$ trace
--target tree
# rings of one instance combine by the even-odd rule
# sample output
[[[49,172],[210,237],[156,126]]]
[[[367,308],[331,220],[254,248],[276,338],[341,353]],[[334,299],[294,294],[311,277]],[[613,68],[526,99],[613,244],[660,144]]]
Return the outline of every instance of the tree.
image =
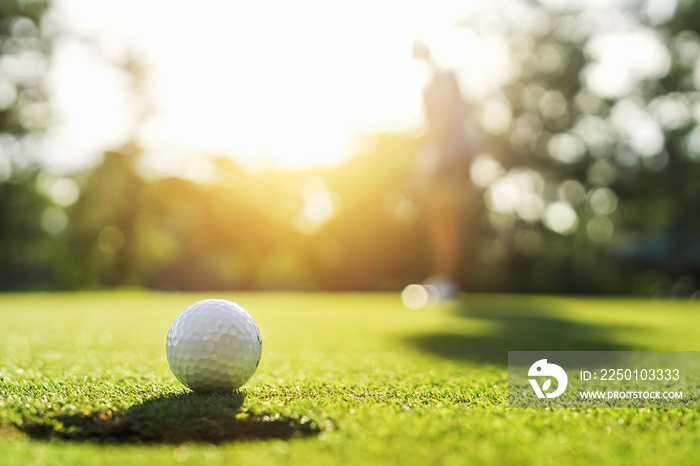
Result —
[[[597,11],[562,3],[557,6],[533,1],[508,11],[491,13],[504,28],[512,65],[513,79],[481,106],[485,109],[498,103],[507,109],[505,124],[486,124],[491,133],[488,150],[494,156],[476,161],[477,174],[496,164],[502,172],[483,183],[490,230],[482,246],[483,286],[498,282],[503,289],[529,291],[607,292],[646,291],[661,279],[700,274],[700,254],[691,252],[700,247],[693,239],[699,233],[697,215],[700,190],[696,185],[700,168],[694,150],[700,149],[700,134],[693,108],[698,100],[696,65],[700,48],[694,19],[700,12],[698,2],[683,2],[673,18],[648,9],[646,2],[630,2],[626,8]],[[631,68],[626,76],[605,75],[605,54],[617,41],[642,42],[648,63],[645,69]],[[490,34],[488,16],[477,15],[467,25],[479,33]]]
[[[0,288],[49,286],[53,279],[50,262],[53,240],[45,230],[62,222],[61,211],[48,210],[51,206],[49,201],[37,191],[36,184],[39,171],[34,161],[33,144],[46,125],[49,114],[43,80],[51,50],[51,37],[42,25],[42,19],[48,8],[48,1],[1,0],[0,5],[0,121]]]

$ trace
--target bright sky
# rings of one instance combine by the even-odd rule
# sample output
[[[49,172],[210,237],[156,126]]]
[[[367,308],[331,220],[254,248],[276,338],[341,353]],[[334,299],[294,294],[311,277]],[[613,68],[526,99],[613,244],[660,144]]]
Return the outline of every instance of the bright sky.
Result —
[[[147,150],[149,168],[157,172],[197,177],[197,171],[206,170],[201,155],[228,155],[249,166],[294,169],[337,164],[357,152],[361,136],[388,130],[413,130],[423,125],[421,94],[429,73],[410,55],[411,44],[416,38],[426,41],[439,65],[457,70],[463,92],[479,99],[495,91],[511,77],[507,50],[498,31],[478,37],[456,23],[479,13],[477,0],[337,0],[203,0],[196,3],[170,0],[54,0],[54,19],[66,33],[57,41],[48,79],[54,118],[43,146],[43,161],[51,170],[64,172],[88,166],[100,160],[101,153],[127,142],[134,131],[134,113],[124,77],[94,51],[97,47],[110,59],[122,58],[126,49],[136,50],[148,60],[150,97],[157,113],[138,132],[139,141]],[[546,0],[554,8],[572,8],[573,4],[594,9],[593,21],[602,34],[588,44],[587,53],[594,59],[584,78],[593,91],[605,97],[620,97],[634,89],[640,79],[662,76],[668,65],[668,53],[657,35],[622,22],[610,22],[611,12],[630,0],[580,0],[571,4],[564,0]],[[642,9],[653,24],[673,15],[674,0],[646,0]],[[521,22],[520,1],[502,0],[500,7]]]
[[[331,2],[324,0],[255,0],[182,2],[169,0],[55,0],[61,27],[101,45],[110,56],[119,56],[127,45],[142,52],[150,63],[150,88],[157,113],[140,134],[141,141],[151,154],[153,164],[165,169],[194,154],[228,154],[249,165],[271,164],[289,169],[336,164],[348,158],[358,147],[358,135],[386,130],[403,130],[419,127],[422,122],[421,93],[428,72],[410,56],[411,42],[419,37],[432,46],[436,60],[449,67],[464,67],[462,78],[472,93],[483,94],[497,84],[491,77],[506,65],[505,50],[496,43],[478,39],[467,30],[452,25],[469,14],[474,2],[461,0],[386,1],[360,0]],[[133,129],[123,79],[84,45],[68,36],[57,43],[49,82],[56,121],[47,138],[45,163],[57,170],[69,170],[95,163],[101,152],[125,142]]]

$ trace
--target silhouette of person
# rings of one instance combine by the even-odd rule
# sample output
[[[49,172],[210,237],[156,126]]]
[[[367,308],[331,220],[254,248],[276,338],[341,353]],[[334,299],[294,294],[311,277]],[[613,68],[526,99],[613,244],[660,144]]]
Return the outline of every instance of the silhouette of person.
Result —
[[[424,107],[428,128],[424,136],[424,145],[416,165],[416,180],[422,196],[428,224],[428,234],[432,256],[431,273],[425,284],[434,286],[441,300],[456,298],[460,289],[460,263],[466,248],[473,242],[469,222],[475,202],[474,190],[470,174],[470,166],[478,147],[480,133],[464,100],[455,73],[440,69],[431,57],[429,48],[420,41],[414,41],[412,51],[414,57],[426,62],[431,69],[432,77],[423,94]]]

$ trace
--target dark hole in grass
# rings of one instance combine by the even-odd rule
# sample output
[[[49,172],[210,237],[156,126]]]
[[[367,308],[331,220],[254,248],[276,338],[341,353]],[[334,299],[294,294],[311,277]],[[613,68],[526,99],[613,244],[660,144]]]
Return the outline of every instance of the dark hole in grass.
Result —
[[[69,415],[49,418],[44,421],[18,426],[32,438],[42,440],[57,439],[67,441],[91,441],[99,443],[152,443],[179,444],[187,442],[220,443],[234,441],[276,439],[287,440],[298,437],[317,435],[322,431],[317,423],[304,417],[300,419],[252,412],[242,409],[244,394],[223,395],[219,394],[185,394],[155,398],[133,406],[124,412],[99,411],[88,414]]]

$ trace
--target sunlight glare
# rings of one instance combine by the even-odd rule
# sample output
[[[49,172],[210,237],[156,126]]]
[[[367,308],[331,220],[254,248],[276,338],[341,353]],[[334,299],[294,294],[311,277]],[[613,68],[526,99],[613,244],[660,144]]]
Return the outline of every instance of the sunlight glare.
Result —
[[[454,25],[473,11],[475,3],[452,0],[407,2],[395,0],[378,3],[369,0],[331,3],[318,0],[290,3],[279,0],[230,2],[209,0],[193,5],[162,0],[145,3],[134,0],[104,1],[98,9],[88,0],[57,0],[58,9],[71,29],[106,45],[112,51],[130,46],[147,56],[150,95],[157,112],[138,134],[146,150],[156,152],[172,147],[182,151],[232,156],[240,162],[253,167],[266,159],[279,168],[295,170],[337,164],[352,156],[364,134],[419,129],[423,123],[421,91],[430,74],[410,56],[410,45],[417,38],[432,46],[436,62],[448,68],[458,68],[465,95],[482,96],[499,84],[493,72],[507,68],[505,46],[490,38],[482,40],[466,29]],[[58,101],[72,103],[57,109],[62,121],[77,121],[82,128],[64,134],[63,144],[76,134],[99,135],[106,144],[125,129],[100,127],[99,103],[82,100],[80,91],[86,87],[77,68],[96,68],[97,59],[71,63],[70,69],[63,67],[60,52],[56,58],[55,85],[71,80],[71,86],[55,90],[68,94]],[[98,143],[87,147],[71,141],[85,152],[98,150]]]

